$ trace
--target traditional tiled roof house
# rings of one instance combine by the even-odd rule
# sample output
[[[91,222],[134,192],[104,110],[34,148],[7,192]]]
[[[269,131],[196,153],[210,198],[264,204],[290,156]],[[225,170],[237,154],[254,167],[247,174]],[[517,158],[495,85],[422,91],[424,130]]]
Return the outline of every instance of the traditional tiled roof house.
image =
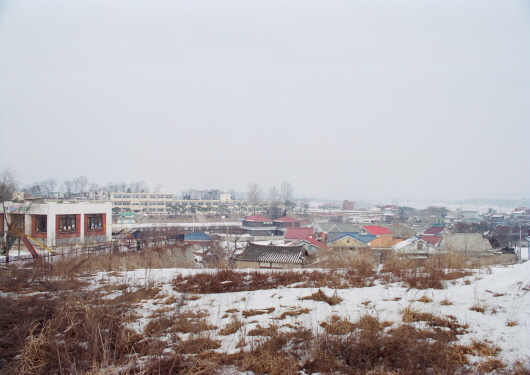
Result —
[[[309,254],[303,245],[293,246],[262,245],[254,243],[248,243],[242,253],[234,255],[233,259],[236,268],[300,268],[305,266],[310,260]]]

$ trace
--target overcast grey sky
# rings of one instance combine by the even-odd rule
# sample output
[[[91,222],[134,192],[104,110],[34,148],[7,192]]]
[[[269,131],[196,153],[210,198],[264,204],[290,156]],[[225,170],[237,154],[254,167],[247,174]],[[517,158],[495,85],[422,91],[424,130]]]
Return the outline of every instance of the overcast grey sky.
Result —
[[[51,178],[61,181],[83,175],[97,183],[143,180],[153,187],[160,182],[163,191],[178,193],[186,188],[246,191],[249,183],[258,182],[264,190],[287,179],[299,196],[357,200],[361,197],[476,198],[515,198],[530,197],[530,1],[477,0],[359,1],[250,1],[108,1],[55,1],[0,1],[0,167],[10,166],[24,184]]]

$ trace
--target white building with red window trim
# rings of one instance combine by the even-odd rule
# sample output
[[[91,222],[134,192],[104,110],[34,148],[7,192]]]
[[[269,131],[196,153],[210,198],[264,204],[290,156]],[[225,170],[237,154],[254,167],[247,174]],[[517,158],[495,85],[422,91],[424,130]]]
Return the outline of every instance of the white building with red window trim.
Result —
[[[81,243],[91,243],[112,241],[112,228],[108,227],[112,224],[112,206],[111,202],[95,203],[84,202],[80,203],[60,203],[56,202],[36,203],[16,203],[6,202],[6,212],[0,213],[0,215],[17,215],[10,218],[15,222],[19,222],[19,231],[30,236],[47,246],[71,245]],[[2,223],[6,224],[2,216]]]

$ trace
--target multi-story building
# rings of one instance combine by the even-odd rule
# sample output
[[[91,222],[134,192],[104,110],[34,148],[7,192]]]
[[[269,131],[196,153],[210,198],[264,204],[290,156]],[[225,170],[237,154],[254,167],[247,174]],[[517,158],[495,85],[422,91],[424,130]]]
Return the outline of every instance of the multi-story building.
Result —
[[[347,211],[353,211],[354,209],[354,201],[344,200],[342,204],[342,210]]]
[[[124,211],[127,211],[137,213],[155,213],[164,214],[169,212],[168,208],[175,204],[174,195],[166,193],[122,193],[114,192],[109,194],[109,198],[113,208],[117,207]]]
[[[228,211],[233,209],[234,200],[232,201],[229,194],[221,194],[220,199],[215,199],[183,200],[174,198],[174,194],[164,193],[120,193],[116,192],[108,194],[113,207],[119,208],[123,211],[134,213],[138,213],[165,214],[175,212],[183,213],[198,212],[216,212],[222,209]]]

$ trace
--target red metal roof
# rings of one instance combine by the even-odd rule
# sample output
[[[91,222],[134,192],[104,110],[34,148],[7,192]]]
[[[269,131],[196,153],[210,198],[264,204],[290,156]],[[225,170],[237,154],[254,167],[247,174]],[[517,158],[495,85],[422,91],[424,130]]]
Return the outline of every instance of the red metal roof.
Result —
[[[444,227],[433,227],[429,228],[423,232],[423,235],[434,235],[438,234],[446,228]]]
[[[431,244],[431,245],[438,246],[442,238],[441,236],[434,236],[430,235],[428,236],[417,236],[421,239]]]
[[[284,238],[288,240],[292,240],[306,238],[312,235],[313,233],[313,228],[288,227],[286,230]]]
[[[277,219],[273,220],[276,222],[300,222],[300,221],[287,216]]]
[[[273,221],[269,218],[263,216],[257,215],[252,215],[242,220],[248,221],[261,222],[271,222]]]
[[[393,235],[394,233],[389,229],[385,227],[377,226],[363,226],[363,228],[371,234],[374,235]]]

